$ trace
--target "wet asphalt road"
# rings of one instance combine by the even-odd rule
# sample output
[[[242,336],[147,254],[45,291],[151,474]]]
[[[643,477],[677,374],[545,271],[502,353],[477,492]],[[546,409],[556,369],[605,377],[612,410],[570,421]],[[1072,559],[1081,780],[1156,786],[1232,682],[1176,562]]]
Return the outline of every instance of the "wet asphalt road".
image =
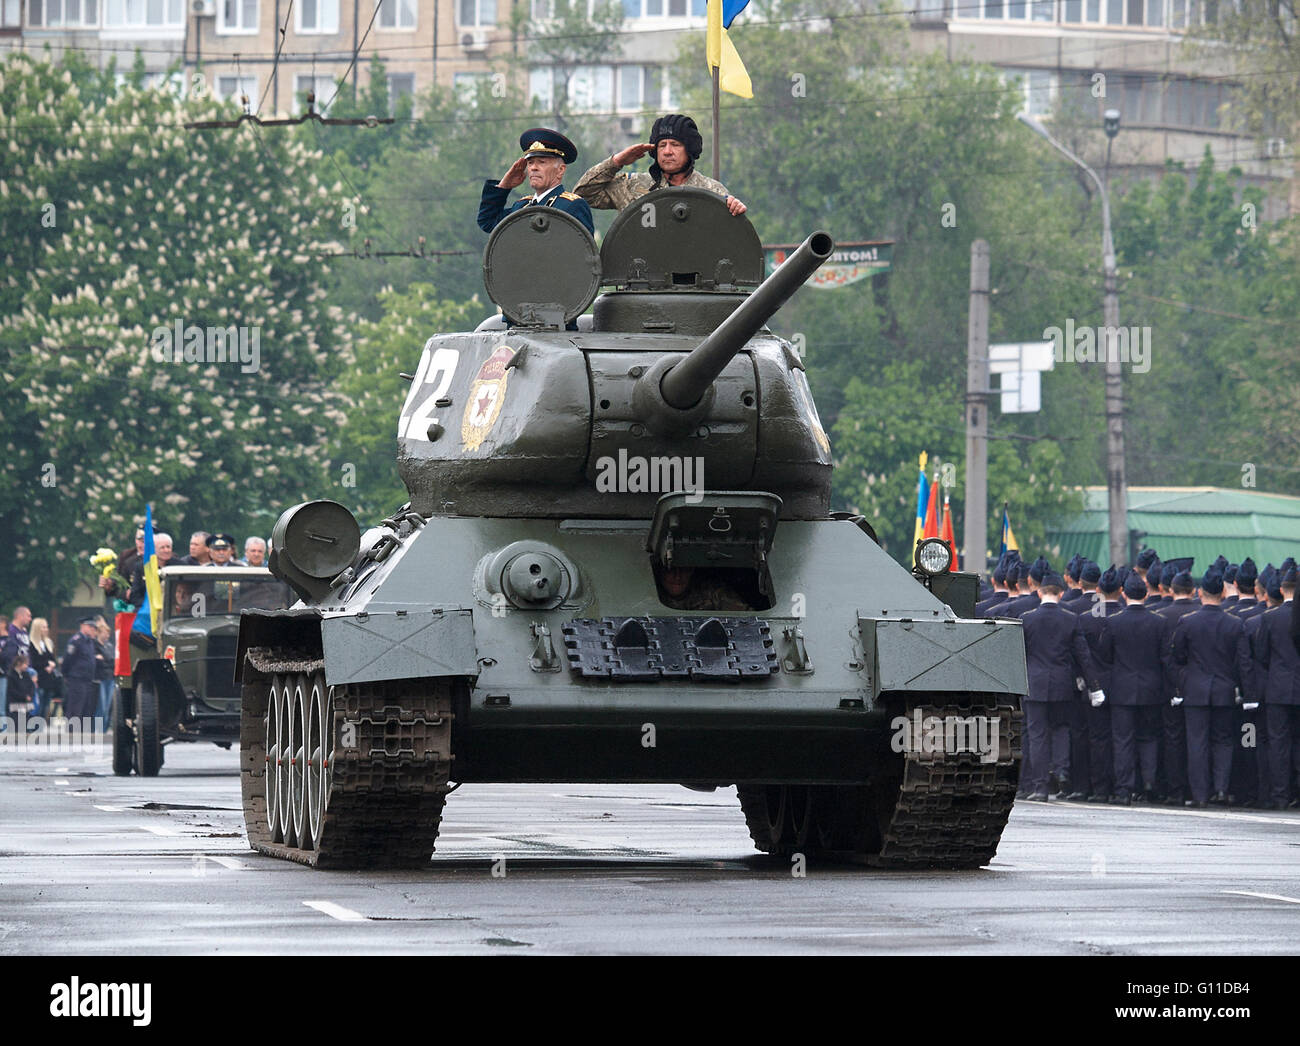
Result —
[[[668,785],[467,785],[449,797],[437,854],[426,871],[393,873],[321,872],[254,854],[243,839],[236,752],[195,745],[170,747],[163,773],[153,780],[113,777],[105,750],[51,751],[0,747],[0,954],[463,953],[594,954],[1007,954],[1293,954],[1300,950],[1300,814],[1018,804],[993,864],[982,872],[910,874],[810,865],[803,877],[754,853],[732,788],[707,795]]]

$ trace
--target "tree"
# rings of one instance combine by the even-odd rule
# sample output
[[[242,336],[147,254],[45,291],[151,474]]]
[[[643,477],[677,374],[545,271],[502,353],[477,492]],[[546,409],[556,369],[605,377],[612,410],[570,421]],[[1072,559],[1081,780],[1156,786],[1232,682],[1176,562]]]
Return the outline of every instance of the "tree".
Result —
[[[123,546],[149,500],[160,528],[180,536],[197,527],[266,534],[280,509],[322,484],[320,446],[344,417],[331,378],[347,361],[340,312],[325,301],[317,252],[334,246],[320,220],[329,195],[317,175],[320,158],[293,141],[248,128],[192,133],[181,122],[218,112],[211,99],[129,87],[100,98],[83,96],[84,71],[10,53],[0,81],[0,115],[11,158],[0,186],[0,233],[6,273],[0,283],[0,376],[5,388],[0,428],[10,483],[0,490],[0,526],[18,545],[0,568],[0,599],[62,600],[89,572],[84,556],[99,545]]]
[[[511,32],[513,39],[527,34],[523,72],[526,80],[529,70],[537,68],[550,76],[550,97],[542,97],[542,104],[555,128],[566,133],[570,123],[571,87],[575,73],[581,67],[598,65],[618,58],[622,52],[621,32],[623,21],[623,8],[619,0],[534,0],[531,4],[516,4],[512,11]]]

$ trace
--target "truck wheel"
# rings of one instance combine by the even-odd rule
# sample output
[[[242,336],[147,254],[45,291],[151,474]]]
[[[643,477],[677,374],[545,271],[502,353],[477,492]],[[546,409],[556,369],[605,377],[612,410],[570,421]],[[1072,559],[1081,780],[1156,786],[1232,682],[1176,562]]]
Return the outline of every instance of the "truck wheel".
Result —
[[[128,776],[132,771],[134,764],[133,737],[131,727],[126,723],[125,706],[121,687],[115,685],[110,711],[110,725],[113,772],[118,776]]]
[[[141,776],[157,776],[162,763],[162,754],[159,733],[159,720],[158,697],[151,680],[142,678],[136,687],[135,730],[137,772]]]

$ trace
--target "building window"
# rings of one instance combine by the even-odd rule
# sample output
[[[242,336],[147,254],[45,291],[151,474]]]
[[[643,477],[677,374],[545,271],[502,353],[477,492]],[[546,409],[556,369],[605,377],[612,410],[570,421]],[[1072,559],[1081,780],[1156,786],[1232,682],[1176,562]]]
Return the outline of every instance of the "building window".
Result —
[[[219,101],[233,100],[237,103],[241,102],[241,95],[246,96],[252,106],[258,102],[257,89],[257,80],[255,76],[244,76],[220,75],[215,78],[214,92]]]
[[[654,18],[666,18],[683,19],[689,16],[700,18],[707,17],[707,0],[622,0],[625,17],[629,19]]]
[[[618,101],[616,106],[620,111],[659,110],[662,102],[662,79],[660,67],[655,66],[624,65],[619,67]]]
[[[29,9],[29,25],[33,27],[54,28],[76,28],[97,27],[99,23],[98,0],[30,0]],[[5,6],[5,26],[16,25],[17,21],[10,21],[9,5],[6,1]]]
[[[105,0],[104,13],[104,28],[147,28],[151,29],[168,28],[184,29],[184,7],[183,0]],[[38,0],[31,0],[34,6]]]
[[[4,0],[0,5],[0,28],[21,28],[22,0]]]
[[[380,28],[394,30],[414,29],[416,25],[416,7],[415,0],[376,0],[379,10],[377,21]]]
[[[323,115],[328,112],[328,108],[332,105],[339,87],[334,77],[321,75],[297,75],[294,79],[294,89],[296,97],[305,108],[307,92],[315,90],[315,109]]]
[[[480,83],[490,80],[493,74],[489,72],[456,72],[453,78],[453,87],[457,97],[465,104],[473,103],[476,99]],[[548,106],[550,101],[549,90],[544,100]]]
[[[462,27],[493,26],[497,25],[497,0],[459,0],[458,12],[459,18],[459,23]]]
[[[573,69],[568,85],[568,99],[571,110],[575,112],[593,112],[612,111],[614,107],[614,83],[612,66],[603,65],[599,66],[578,66]]]
[[[337,33],[339,24],[339,0],[300,0],[295,6],[296,30],[302,34],[324,34]]]
[[[387,75],[390,115],[396,115],[397,103],[400,98],[413,96],[415,88],[415,75],[411,73],[394,73]]]
[[[1012,69],[1003,71],[1003,77],[1008,80],[1015,79],[1019,80],[1023,98],[1023,112],[1036,118],[1050,115],[1057,84],[1057,76],[1053,71],[1036,69],[1019,70]]]
[[[249,35],[256,34],[258,30],[258,0],[220,0],[218,7],[218,16],[216,29],[219,34],[239,35]]]

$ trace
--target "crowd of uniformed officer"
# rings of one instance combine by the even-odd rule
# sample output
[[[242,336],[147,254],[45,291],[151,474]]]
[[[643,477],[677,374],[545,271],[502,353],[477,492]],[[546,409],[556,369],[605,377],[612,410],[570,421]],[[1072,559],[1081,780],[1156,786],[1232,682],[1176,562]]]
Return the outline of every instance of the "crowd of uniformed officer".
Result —
[[[1145,549],[1132,567],[1106,568],[1076,555],[1059,575],[1042,556],[1028,563],[1014,550],[1003,555],[992,574],[992,592],[976,606],[981,617],[1021,620],[1026,648],[1029,693],[1025,696],[1020,798],[1119,803],[1164,802],[1174,806],[1247,805],[1275,809],[1300,806],[1300,616],[1295,616],[1296,563],[1293,557],[1259,571],[1251,558],[1234,565],[1221,556],[1198,578],[1191,574],[1192,559],[1160,560],[1154,550]]]

